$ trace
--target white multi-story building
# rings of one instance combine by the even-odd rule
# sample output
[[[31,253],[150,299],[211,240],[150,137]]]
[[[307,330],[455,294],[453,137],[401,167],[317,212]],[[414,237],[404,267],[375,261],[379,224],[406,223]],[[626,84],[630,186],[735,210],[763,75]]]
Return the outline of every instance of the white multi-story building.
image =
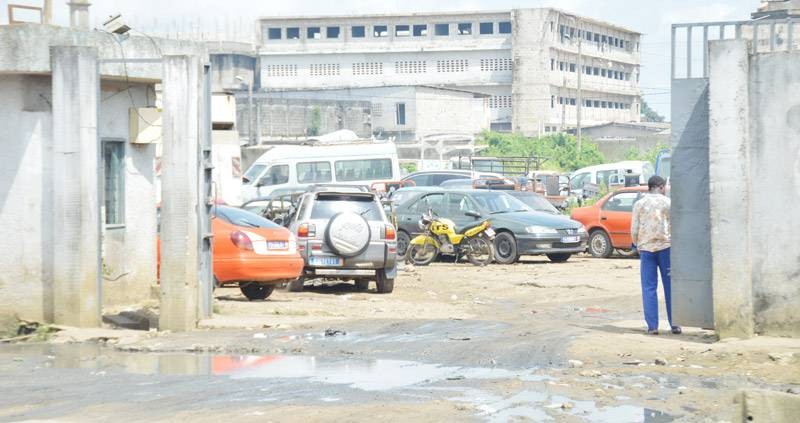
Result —
[[[348,96],[380,103],[381,116],[395,116],[399,121],[413,106],[416,97],[398,89],[396,98],[379,97],[375,88],[413,86],[440,87],[483,94],[471,99],[446,93],[437,99],[443,105],[432,119],[458,122],[447,110],[463,110],[460,102],[483,102],[489,129],[535,135],[574,128],[577,123],[579,73],[582,125],[595,125],[613,121],[624,122],[639,121],[639,33],[622,27],[548,8],[493,12],[262,18],[258,20],[261,92],[347,90]],[[414,133],[416,128],[405,128],[406,133]],[[416,133],[417,138],[430,134]]]

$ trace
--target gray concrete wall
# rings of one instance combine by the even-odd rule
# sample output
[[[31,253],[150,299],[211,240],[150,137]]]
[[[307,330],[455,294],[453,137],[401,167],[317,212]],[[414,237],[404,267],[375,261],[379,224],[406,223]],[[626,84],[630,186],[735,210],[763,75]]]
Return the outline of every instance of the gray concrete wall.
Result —
[[[512,20],[513,42],[512,51],[513,69],[512,102],[513,109],[512,120],[512,130],[527,136],[539,135],[543,130],[544,122],[547,121],[549,109],[542,106],[542,100],[550,98],[551,92],[548,80],[542,77],[543,69],[549,69],[550,53],[550,42],[545,40],[544,30],[550,11],[549,9],[519,9],[512,12]]]
[[[150,298],[151,287],[156,281],[156,212],[155,173],[154,164],[156,144],[130,144],[128,110],[131,106],[131,100],[127,93],[118,91],[127,88],[127,84],[107,83],[102,86],[99,127],[101,139],[125,140],[125,221],[123,226],[105,227],[103,234],[103,305],[109,307],[134,304]],[[129,90],[137,107],[152,106],[156,100],[151,86],[137,85]]]
[[[774,53],[758,54],[751,59],[750,94],[751,139],[750,162],[750,219],[755,329],[758,334],[800,336],[800,232],[800,220],[792,217],[800,201],[800,72],[800,51],[789,53]]]
[[[761,53],[752,55],[746,41],[722,41],[710,43],[711,89],[710,102],[711,163],[710,168],[712,245],[714,250],[713,273],[715,319],[722,337],[762,334],[800,337],[800,245],[797,241],[800,234],[800,222],[793,218],[792,212],[800,202],[800,77],[796,71],[800,66],[800,52]]]
[[[52,319],[53,298],[52,275],[52,256],[42,254],[43,250],[53,243],[54,229],[53,225],[52,134],[51,91],[49,76],[4,75],[0,80],[0,125],[3,129],[0,133],[0,226],[0,285],[0,309],[17,313],[22,318],[40,321]]]
[[[343,129],[348,129],[353,131],[361,137],[370,137],[372,134],[370,102],[361,100],[296,99],[255,97],[253,101],[253,113],[260,115],[261,138],[274,137],[303,137],[308,135],[308,131],[312,124],[313,109],[318,108],[320,112],[319,135]],[[237,95],[237,126],[240,137],[247,138],[250,133],[248,115],[248,106],[247,93]]]
[[[0,267],[4,270],[0,276],[0,309],[13,310],[21,317],[39,321],[51,321],[53,317],[52,256],[45,251],[53,244],[56,231],[52,220],[53,208],[53,147],[51,102],[52,90],[49,76],[5,75],[0,80],[0,92],[4,101],[0,102],[0,126],[5,128],[0,136],[0,222]],[[156,229],[153,158],[155,145],[135,145],[126,143],[126,226],[107,230],[103,234],[103,254],[107,269],[103,279],[103,305],[112,307],[138,303],[149,298],[151,284],[155,281],[156,263],[155,243]],[[103,83],[101,108],[98,125],[101,138],[128,139],[128,111],[130,99],[119,83]],[[152,88],[136,85],[130,90],[138,107],[153,101]]]

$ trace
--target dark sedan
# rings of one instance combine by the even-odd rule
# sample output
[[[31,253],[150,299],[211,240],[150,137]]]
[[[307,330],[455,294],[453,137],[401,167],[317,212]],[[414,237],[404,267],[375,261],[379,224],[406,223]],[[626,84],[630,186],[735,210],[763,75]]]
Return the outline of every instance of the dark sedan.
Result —
[[[440,216],[454,221],[457,231],[488,217],[497,233],[495,240],[495,258],[498,263],[508,264],[516,262],[521,255],[546,255],[552,262],[566,262],[572,254],[586,251],[587,235],[582,224],[561,215],[535,211],[506,192],[482,190],[431,190],[419,193],[403,202],[397,209],[399,231],[398,236],[398,249],[401,254],[410,239],[421,232],[418,222],[422,213],[430,209]],[[479,218],[467,216],[466,212],[478,212]]]

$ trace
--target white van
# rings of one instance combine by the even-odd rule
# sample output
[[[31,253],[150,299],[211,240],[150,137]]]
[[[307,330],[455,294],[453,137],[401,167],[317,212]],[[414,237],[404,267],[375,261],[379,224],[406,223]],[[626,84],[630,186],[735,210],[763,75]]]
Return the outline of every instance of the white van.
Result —
[[[621,162],[591,166],[576,170],[570,175],[570,187],[573,194],[581,196],[584,185],[589,184],[603,185],[602,184],[610,185],[628,174],[639,174],[639,184],[646,184],[649,178],[654,175],[655,171],[654,166],[648,161],[623,161]]]
[[[354,185],[367,185],[376,182],[400,180],[400,172],[396,146],[390,142],[361,142],[354,143],[327,145],[281,145],[271,148],[255,161],[245,173],[243,179],[242,197],[243,201],[275,194],[285,194],[301,191],[313,184],[332,183]]]

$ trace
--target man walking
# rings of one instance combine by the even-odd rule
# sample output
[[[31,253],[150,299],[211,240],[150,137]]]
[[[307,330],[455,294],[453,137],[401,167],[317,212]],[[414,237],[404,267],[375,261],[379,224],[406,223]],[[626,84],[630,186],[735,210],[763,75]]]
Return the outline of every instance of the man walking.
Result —
[[[666,195],[666,181],[658,176],[653,176],[648,181],[648,192],[634,205],[631,228],[632,241],[639,251],[641,260],[641,281],[644,315],[647,326],[647,334],[658,335],[658,299],[657,295],[658,275],[660,271],[665,297],[667,315],[672,334],[681,334],[681,327],[672,325],[671,302],[670,249],[671,245],[670,232],[670,211],[671,201]]]

